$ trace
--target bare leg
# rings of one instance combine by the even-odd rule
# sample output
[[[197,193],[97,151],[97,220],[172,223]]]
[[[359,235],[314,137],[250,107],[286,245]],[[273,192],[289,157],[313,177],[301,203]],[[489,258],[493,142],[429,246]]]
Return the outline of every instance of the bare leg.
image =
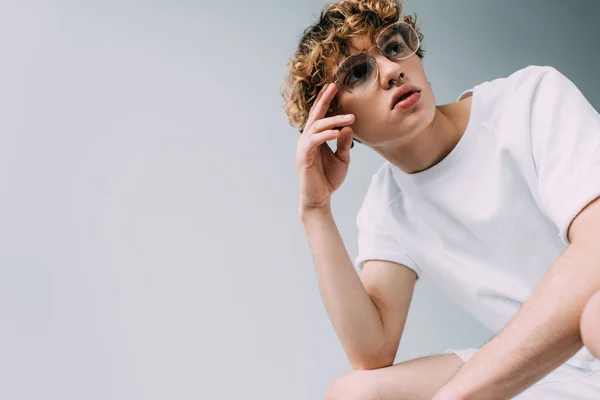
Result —
[[[600,292],[597,292],[588,302],[584,310],[581,320],[580,328],[583,341],[584,344],[596,358],[600,358]]]
[[[326,393],[325,400],[402,400],[406,399],[413,400],[430,400],[433,396],[458,370],[464,363],[461,358],[453,354],[444,354],[411,360],[381,369],[365,371],[353,371],[339,378],[331,384]]]

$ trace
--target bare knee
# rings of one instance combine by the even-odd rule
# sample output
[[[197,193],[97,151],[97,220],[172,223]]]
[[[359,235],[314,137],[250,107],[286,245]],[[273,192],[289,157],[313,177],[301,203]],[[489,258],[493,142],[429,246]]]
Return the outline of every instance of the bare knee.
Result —
[[[325,400],[404,400],[431,399],[434,395],[456,372],[464,363],[458,356],[447,354],[424,357],[418,359],[406,361],[389,367],[371,370],[355,370],[337,379],[331,384],[326,393]]]
[[[600,358],[600,292],[598,292],[590,298],[586,306],[583,313],[580,324],[580,328],[582,339],[584,344],[596,358]]]
[[[371,371],[355,370],[335,380],[328,388],[325,395],[325,400],[378,400],[381,398],[378,395],[376,385]]]

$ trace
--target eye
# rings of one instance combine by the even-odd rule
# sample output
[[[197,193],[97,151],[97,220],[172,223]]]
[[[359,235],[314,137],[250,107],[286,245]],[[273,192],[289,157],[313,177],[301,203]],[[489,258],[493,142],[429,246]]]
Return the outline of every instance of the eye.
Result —
[[[366,62],[361,62],[363,63],[356,64],[350,67],[344,79],[344,84],[348,85],[352,85],[362,80],[365,80],[368,74],[369,67]]]
[[[391,41],[387,43],[384,49],[384,53],[387,57],[391,57],[391,58],[400,56],[404,51],[405,51],[406,47],[404,43],[400,38],[392,40]]]

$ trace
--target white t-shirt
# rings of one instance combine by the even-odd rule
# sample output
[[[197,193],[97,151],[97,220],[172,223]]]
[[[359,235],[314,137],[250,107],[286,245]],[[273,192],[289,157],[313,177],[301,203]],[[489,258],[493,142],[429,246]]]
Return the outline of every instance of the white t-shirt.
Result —
[[[472,91],[471,115],[464,135],[449,155],[436,165],[420,173],[408,174],[386,162],[373,177],[357,219],[359,230],[359,252],[355,266],[360,272],[366,260],[386,260],[402,264],[419,274],[425,274],[459,305],[496,334],[506,326],[568,245],[567,230],[573,218],[588,204],[600,195],[600,116],[574,84],[554,68],[543,66],[528,66],[506,77],[484,82],[465,92]],[[585,347],[567,363],[577,366],[599,365]]]

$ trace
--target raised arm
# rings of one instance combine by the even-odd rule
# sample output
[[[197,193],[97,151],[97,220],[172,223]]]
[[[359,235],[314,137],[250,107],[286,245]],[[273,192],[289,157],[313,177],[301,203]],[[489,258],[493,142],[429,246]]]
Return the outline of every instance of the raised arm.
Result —
[[[401,265],[387,261],[367,261],[363,267],[362,280],[356,272],[334,221],[330,206],[331,195],[342,183],[345,178],[350,159],[350,147],[353,133],[349,125],[354,121],[354,116],[336,116],[325,118],[326,111],[337,90],[336,84],[331,84],[321,92],[312,109],[305,128],[298,142],[297,163],[300,186],[300,217],[304,225],[314,258],[321,295],[330,320],[354,369],[374,369],[392,365],[401,337],[413,292],[417,273]],[[335,154],[329,147],[326,142],[337,138],[338,144]]]

